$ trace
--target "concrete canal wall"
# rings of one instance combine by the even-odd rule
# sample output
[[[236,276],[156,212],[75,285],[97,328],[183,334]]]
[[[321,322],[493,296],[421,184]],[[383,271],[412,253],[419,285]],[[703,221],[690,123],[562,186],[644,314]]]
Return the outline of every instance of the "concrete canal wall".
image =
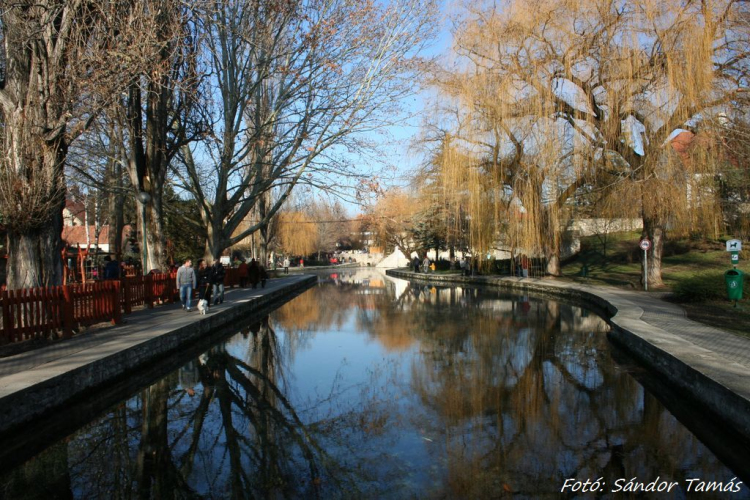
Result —
[[[247,323],[249,318],[261,319],[264,315],[316,283],[318,277],[307,275],[271,280],[265,289],[241,289],[228,292],[225,303],[214,307],[208,315],[182,311],[178,304],[137,312],[127,318],[128,323],[96,333],[61,342],[59,346],[50,346],[18,356],[0,359],[0,434],[11,432],[25,422],[44,417],[109,385],[121,382],[140,369],[178,352],[218,331],[226,330],[236,324]]]
[[[388,270],[387,275],[410,280],[449,285],[483,285],[501,288],[513,292],[563,298],[594,306],[608,315],[607,320],[610,325],[610,338],[636,356],[644,365],[750,440],[750,366],[744,362],[750,358],[750,340],[688,320],[678,307],[646,293],[623,290],[608,287],[590,286],[543,279],[424,274],[401,270]],[[744,350],[744,354],[732,355],[734,350]]]

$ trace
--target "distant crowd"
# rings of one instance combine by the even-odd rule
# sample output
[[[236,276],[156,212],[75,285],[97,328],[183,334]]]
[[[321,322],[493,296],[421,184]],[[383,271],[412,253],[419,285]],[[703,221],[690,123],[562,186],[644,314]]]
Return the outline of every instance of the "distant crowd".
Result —
[[[468,276],[478,274],[478,263],[476,259],[471,260],[465,256],[457,261],[453,259],[450,264],[452,270],[459,267],[463,275]],[[410,265],[415,273],[424,272],[422,273],[436,272],[436,266],[435,262],[430,260],[426,255],[423,260],[420,260],[418,256],[414,256],[410,263]]]

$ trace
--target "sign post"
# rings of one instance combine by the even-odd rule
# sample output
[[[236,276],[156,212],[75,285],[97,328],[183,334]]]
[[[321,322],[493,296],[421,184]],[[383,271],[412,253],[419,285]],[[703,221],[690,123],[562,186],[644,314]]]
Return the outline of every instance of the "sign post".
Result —
[[[731,253],[731,262],[734,268],[736,269],[739,263],[739,253],[742,249],[742,244],[741,240],[731,239],[726,242],[726,251]]]
[[[639,246],[643,250],[644,254],[644,290],[648,292],[648,270],[647,257],[647,253],[651,246],[651,241],[647,238],[645,238],[640,241]]]

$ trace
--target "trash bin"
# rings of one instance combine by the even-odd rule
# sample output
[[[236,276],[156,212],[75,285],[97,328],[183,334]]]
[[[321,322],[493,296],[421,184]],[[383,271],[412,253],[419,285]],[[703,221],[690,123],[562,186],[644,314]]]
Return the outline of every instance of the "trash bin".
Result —
[[[736,269],[725,271],[725,279],[727,292],[729,300],[741,300],[743,295],[743,271]]]

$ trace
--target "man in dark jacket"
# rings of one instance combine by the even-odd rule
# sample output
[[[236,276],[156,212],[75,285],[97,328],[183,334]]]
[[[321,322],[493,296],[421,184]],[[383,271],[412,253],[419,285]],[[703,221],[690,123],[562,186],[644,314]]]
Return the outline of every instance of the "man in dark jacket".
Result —
[[[103,259],[106,262],[104,270],[104,280],[118,280],[120,277],[120,263],[116,260],[112,260],[111,256],[107,256]]]
[[[253,289],[255,289],[260,280],[260,271],[259,266],[257,261],[253,258],[248,268],[248,278],[251,285]]]
[[[206,301],[209,306],[211,302],[212,288],[211,286],[212,268],[209,268],[203,259],[198,260],[199,265],[198,270],[198,285],[199,299]]]
[[[213,287],[213,291],[214,305],[218,305],[219,303],[223,303],[224,297],[224,289],[225,269],[218,258],[214,263],[211,269],[211,283]]]

